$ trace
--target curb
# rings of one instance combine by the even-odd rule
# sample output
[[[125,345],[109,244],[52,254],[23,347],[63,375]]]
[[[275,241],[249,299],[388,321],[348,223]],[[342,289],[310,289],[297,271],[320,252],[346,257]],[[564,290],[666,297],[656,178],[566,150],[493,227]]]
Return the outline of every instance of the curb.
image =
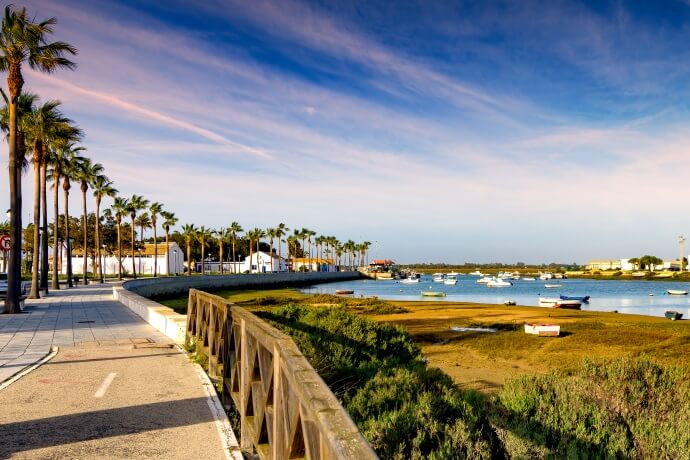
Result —
[[[51,349],[46,356],[41,359],[35,363],[22,369],[7,379],[0,383],[0,391],[4,389],[21,378],[34,370],[43,364],[47,362],[53,358],[58,352],[58,347],[51,347]]]

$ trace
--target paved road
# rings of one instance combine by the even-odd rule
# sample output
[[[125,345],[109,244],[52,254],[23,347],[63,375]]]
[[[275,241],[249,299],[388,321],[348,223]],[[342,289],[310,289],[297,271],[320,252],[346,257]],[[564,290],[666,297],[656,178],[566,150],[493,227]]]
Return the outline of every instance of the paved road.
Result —
[[[1,357],[23,352],[22,356],[45,354],[50,346],[58,345],[60,349],[54,358],[0,391],[0,458],[44,459],[89,458],[147,458],[186,459],[197,458],[226,459],[216,422],[208,403],[207,392],[193,364],[163,336],[112,298],[111,286],[96,286],[63,291],[33,304],[25,315],[0,315]]]

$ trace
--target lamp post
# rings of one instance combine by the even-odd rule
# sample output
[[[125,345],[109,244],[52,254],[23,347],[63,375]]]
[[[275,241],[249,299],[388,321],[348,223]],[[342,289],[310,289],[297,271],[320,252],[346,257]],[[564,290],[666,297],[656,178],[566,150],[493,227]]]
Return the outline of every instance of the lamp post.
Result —
[[[680,264],[680,272],[683,272],[683,268],[684,248],[684,244],[686,240],[686,238],[682,235],[681,235],[677,238],[679,239],[680,259],[679,258]]]
[[[72,276],[72,246],[74,239],[69,237],[66,242],[67,246],[66,252],[67,252],[66,264],[67,268],[68,287],[74,287]]]
[[[173,249],[174,259],[174,273],[177,277],[178,272],[177,267],[177,249]]]
[[[100,273],[100,283],[104,283],[105,262],[106,256],[105,251],[106,245],[107,244],[102,244],[102,263]],[[99,263],[101,262],[100,260]]]

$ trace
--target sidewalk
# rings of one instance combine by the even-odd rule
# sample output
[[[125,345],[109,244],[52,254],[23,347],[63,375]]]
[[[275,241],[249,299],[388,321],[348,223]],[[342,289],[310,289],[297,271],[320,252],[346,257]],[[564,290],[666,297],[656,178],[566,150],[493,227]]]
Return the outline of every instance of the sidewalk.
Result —
[[[100,284],[56,291],[50,290],[50,296],[35,300],[27,300],[23,315],[0,315],[0,383],[46,356],[54,346],[59,347],[82,345],[126,344],[148,342],[170,342],[166,336],[152,328],[134,313],[112,299],[112,284]]]
[[[213,390],[208,381],[199,375],[200,368],[174,347],[170,340],[112,298],[112,285],[104,284],[51,292],[48,298],[30,301],[22,315],[0,315],[0,381],[43,358],[53,346],[59,347],[59,353],[49,361],[0,390],[0,458],[42,459],[47,458],[198,458],[221,459],[230,458],[225,442],[228,434],[223,432],[224,415],[212,398]]]

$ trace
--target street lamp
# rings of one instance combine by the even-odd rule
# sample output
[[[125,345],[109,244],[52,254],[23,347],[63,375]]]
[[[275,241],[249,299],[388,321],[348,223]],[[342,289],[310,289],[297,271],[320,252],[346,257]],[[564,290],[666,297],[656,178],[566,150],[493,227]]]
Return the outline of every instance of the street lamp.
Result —
[[[686,238],[682,235],[681,235],[677,238],[679,238],[680,260],[679,258],[680,264],[680,272],[684,271],[683,270],[684,247],[684,242],[685,244]]]
[[[178,274],[177,265],[177,249],[173,249],[174,259],[174,274],[176,275]]]
[[[104,283],[104,277],[105,265],[106,253],[105,255],[106,244],[102,244],[102,263],[100,271],[100,283]]]

